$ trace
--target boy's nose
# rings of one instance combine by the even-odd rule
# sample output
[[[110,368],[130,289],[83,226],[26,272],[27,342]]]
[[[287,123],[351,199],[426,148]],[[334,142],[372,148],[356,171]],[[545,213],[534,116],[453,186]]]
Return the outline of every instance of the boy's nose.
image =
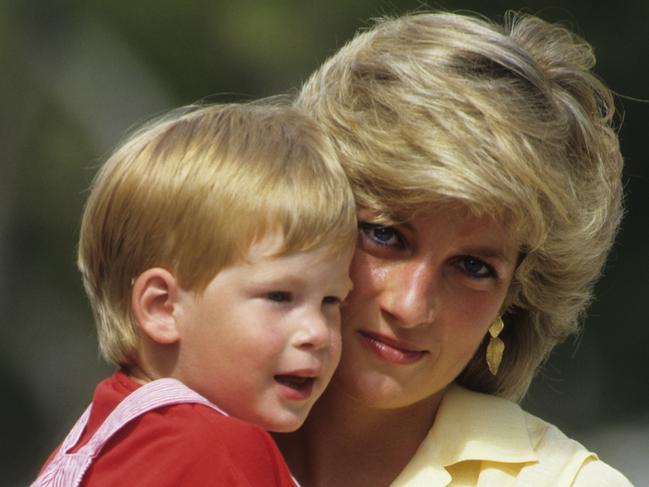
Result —
[[[313,312],[304,317],[295,339],[295,344],[298,348],[315,350],[323,348],[329,345],[331,341],[331,335],[332,331],[328,321],[322,312]]]

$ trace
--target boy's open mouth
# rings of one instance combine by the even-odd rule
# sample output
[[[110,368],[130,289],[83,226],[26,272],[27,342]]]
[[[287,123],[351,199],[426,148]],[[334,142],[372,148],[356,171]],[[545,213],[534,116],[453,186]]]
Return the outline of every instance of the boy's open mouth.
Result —
[[[297,391],[304,391],[312,386],[315,379],[314,377],[305,377],[293,375],[275,375],[274,378],[277,382],[281,384]]]

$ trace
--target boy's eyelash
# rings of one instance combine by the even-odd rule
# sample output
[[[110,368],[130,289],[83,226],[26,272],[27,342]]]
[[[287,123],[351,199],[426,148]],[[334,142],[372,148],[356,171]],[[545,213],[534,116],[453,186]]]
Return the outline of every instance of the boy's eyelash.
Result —
[[[271,301],[278,303],[284,303],[289,302],[293,300],[293,296],[290,292],[282,291],[274,291],[265,294],[265,297]],[[325,296],[322,300],[323,304],[333,304],[337,305],[342,303],[342,299],[337,296],[332,295],[330,296]]]
[[[328,304],[340,304],[342,301],[339,297],[335,296],[325,296],[323,299],[323,303]]]
[[[266,296],[269,300],[277,302],[287,302],[291,300],[291,295],[289,292],[283,291],[274,291],[267,293]]]

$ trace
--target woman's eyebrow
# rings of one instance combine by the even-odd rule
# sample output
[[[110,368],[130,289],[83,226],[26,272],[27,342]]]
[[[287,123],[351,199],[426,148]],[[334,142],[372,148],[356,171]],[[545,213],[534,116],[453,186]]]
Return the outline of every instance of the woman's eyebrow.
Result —
[[[464,248],[463,251],[472,255],[500,260],[512,266],[515,266],[519,253],[514,253],[513,258],[508,256],[506,251],[499,246],[489,245],[472,245]]]

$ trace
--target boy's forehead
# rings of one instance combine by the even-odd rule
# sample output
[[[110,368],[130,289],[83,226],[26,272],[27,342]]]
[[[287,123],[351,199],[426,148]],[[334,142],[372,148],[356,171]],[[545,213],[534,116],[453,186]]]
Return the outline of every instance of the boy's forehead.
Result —
[[[314,263],[322,261],[333,260],[338,254],[345,254],[348,252],[341,252],[340,245],[336,245],[335,241],[325,241],[307,249],[301,250],[295,250],[287,249],[286,244],[286,240],[280,232],[270,234],[252,243],[244,254],[242,260],[250,265],[260,264],[262,263],[271,264],[275,262],[280,266],[289,263],[298,263],[302,262],[308,266],[307,262]],[[353,249],[350,245],[350,251]]]
[[[242,264],[252,266],[262,263],[267,263],[275,260],[285,254],[285,246],[286,240],[282,231],[273,231],[271,232],[265,232],[262,237],[254,238],[246,247],[245,243],[242,244],[240,252],[229,265]]]
[[[276,255],[261,255],[246,261],[243,268],[239,267],[245,276],[244,286],[267,286],[271,285],[295,289],[305,289],[330,288],[342,293],[348,292],[354,287],[349,276],[349,266],[351,262],[352,250],[343,254],[334,254],[326,248],[318,247],[307,251],[292,252]]]

